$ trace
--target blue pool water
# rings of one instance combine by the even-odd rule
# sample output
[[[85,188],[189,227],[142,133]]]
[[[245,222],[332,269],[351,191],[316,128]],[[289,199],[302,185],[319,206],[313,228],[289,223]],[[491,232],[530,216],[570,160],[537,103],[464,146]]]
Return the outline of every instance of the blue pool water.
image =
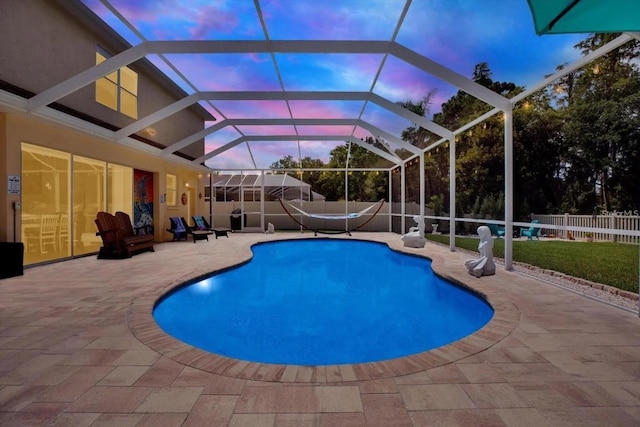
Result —
[[[253,362],[306,365],[324,365],[378,361],[417,353],[442,346],[465,337],[483,327],[493,317],[493,310],[482,298],[433,275],[430,260],[396,253],[383,244],[353,240],[311,239],[267,243],[253,246],[254,258],[248,263],[171,292],[156,305],[153,312],[156,322],[165,332],[186,343],[213,353]]]

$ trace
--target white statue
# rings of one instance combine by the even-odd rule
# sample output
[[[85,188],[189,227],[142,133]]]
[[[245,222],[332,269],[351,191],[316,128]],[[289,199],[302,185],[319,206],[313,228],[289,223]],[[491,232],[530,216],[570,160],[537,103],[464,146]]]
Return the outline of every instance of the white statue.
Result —
[[[465,261],[465,265],[468,269],[469,273],[477,277],[486,276],[495,274],[495,264],[493,260],[493,240],[490,229],[486,226],[481,226],[476,230],[480,238],[480,242],[478,248],[480,255],[480,259],[469,259]]]
[[[272,223],[268,223],[268,226],[266,232],[265,230],[265,234],[273,234],[275,233],[275,229],[273,224]]]
[[[424,238],[425,228],[425,224],[422,216],[417,215],[413,217],[413,218],[417,225],[417,227],[410,227],[409,232],[401,236],[401,238],[404,242],[405,247],[419,248],[423,248],[427,240]]]

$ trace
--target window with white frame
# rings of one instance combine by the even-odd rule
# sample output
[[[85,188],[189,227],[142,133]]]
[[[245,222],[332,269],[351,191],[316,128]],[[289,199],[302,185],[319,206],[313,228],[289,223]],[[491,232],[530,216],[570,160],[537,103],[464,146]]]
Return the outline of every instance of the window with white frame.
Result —
[[[96,101],[106,106],[135,119],[138,119],[137,101],[138,79],[138,74],[130,68],[125,66],[101,78],[96,81]],[[96,54],[96,65],[104,62],[107,58],[107,54],[97,51]]]

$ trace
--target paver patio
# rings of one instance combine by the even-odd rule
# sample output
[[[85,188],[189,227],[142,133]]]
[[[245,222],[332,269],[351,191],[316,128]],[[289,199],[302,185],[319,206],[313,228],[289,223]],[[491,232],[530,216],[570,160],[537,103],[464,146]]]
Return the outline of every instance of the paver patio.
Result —
[[[354,233],[353,237],[386,242],[393,248],[431,257],[435,271],[484,293],[497,312],[493,319],[483,330],[457,343],[436,350],[382,364],[305,367],[255,364],[217,357],[185,345],[165,335],[154,323],[149,309],[160,295],[182,282],[249,259],[251,243],[284,238],[314,238],[312,234],[287,233],[271,235],[233,233],[226,239],[194,244],[189,241],[157,244],[155,253],[144,253],[125,260],[97,260],[94,256],[26,269],[24,276],[0,280],[0,425],[5,426],[297,426],[377,426],[476,425],[509,426],[640,426],[640,319],[634,314],[499,268],[495,276],[476,279],[462,265],[467,256],[430,243],[423,249],[403,248],[399,236],[391,233]]]

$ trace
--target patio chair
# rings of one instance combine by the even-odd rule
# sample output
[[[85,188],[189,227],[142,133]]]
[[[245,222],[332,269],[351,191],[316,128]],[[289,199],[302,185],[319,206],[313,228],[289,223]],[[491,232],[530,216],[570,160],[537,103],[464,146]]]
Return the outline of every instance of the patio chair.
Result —
[[[58,239],[58,247],[62,249],[68,246],[70,237],[69,228],[69,215],[63,211],[58,214],[58,227],[57,231]]]
[[[173,234],[173,240],[182,240],[182,239],[186,240],[188,236],[191,232],[191,228],[188,224],[184,217],[170,217],[170,228],[165,230]]]
[[[122,258],[124,251],[122,245],[120,229],[113,215],[107,212],[98,212],[95,221],[98,231],[96,234],[102,238],[103,245],[100,249],[98,256],[98,259],[107,259]]]
[[[57,250],[58,246],[57,234],[58,220],[58,214],[43,214],[41,217],[40,240],[40,253],[44,253],[48,252],[45,250],[47,246],[52,246],[53,250]]]
[[[490,230],[491,234],[499,238],[503,237],[505,235],[505,231],[504,227],[501,227],[496,224],[487,224],[487,226]]]
[[[209,231],[209,234],[215,234],[216,239],[223,236],[228,238],[228,232],[232,230],[228,228],[215,227],[211,227],[207,221],[203,216],[199,215],[193,215],[192,219],[194,223],[193,231],[195,232],[202,231],[200,232]]]
[[[532,240],[534,238],[539,239],[538,235],[540,228],[539,226],[534,226],[533,224],[540,224],[540,220],[533,220],[531,223],[532,225],[527,229],[522,228],[520,231],[520,237],[527,236],[528,240]]]
[[[208,236],[216,233],[216,240],[218,236],[218,232],[214,230],[203,216],[199,215],[195,215],[191,217],[195,225],[191,229],[190,235],[192,235],[194,244],[198,240],[208,240]]]
[[[98,259],[109,259],[129,257],[136,253],[146,250],[154,252],[153,243],[154,234],[134,234],[132,225],[128,214],[121,212],[117,212],[115,216],[106,212],[98,212],[97,217],[95,221],[98,229],[98,234],[102,238],[103,244],[98,255]]]
[[[193,215],[192,219],[194,223],[193,229],[196,230],[207,230],[211,231],[213,230],[205,218],[201,215]]]

